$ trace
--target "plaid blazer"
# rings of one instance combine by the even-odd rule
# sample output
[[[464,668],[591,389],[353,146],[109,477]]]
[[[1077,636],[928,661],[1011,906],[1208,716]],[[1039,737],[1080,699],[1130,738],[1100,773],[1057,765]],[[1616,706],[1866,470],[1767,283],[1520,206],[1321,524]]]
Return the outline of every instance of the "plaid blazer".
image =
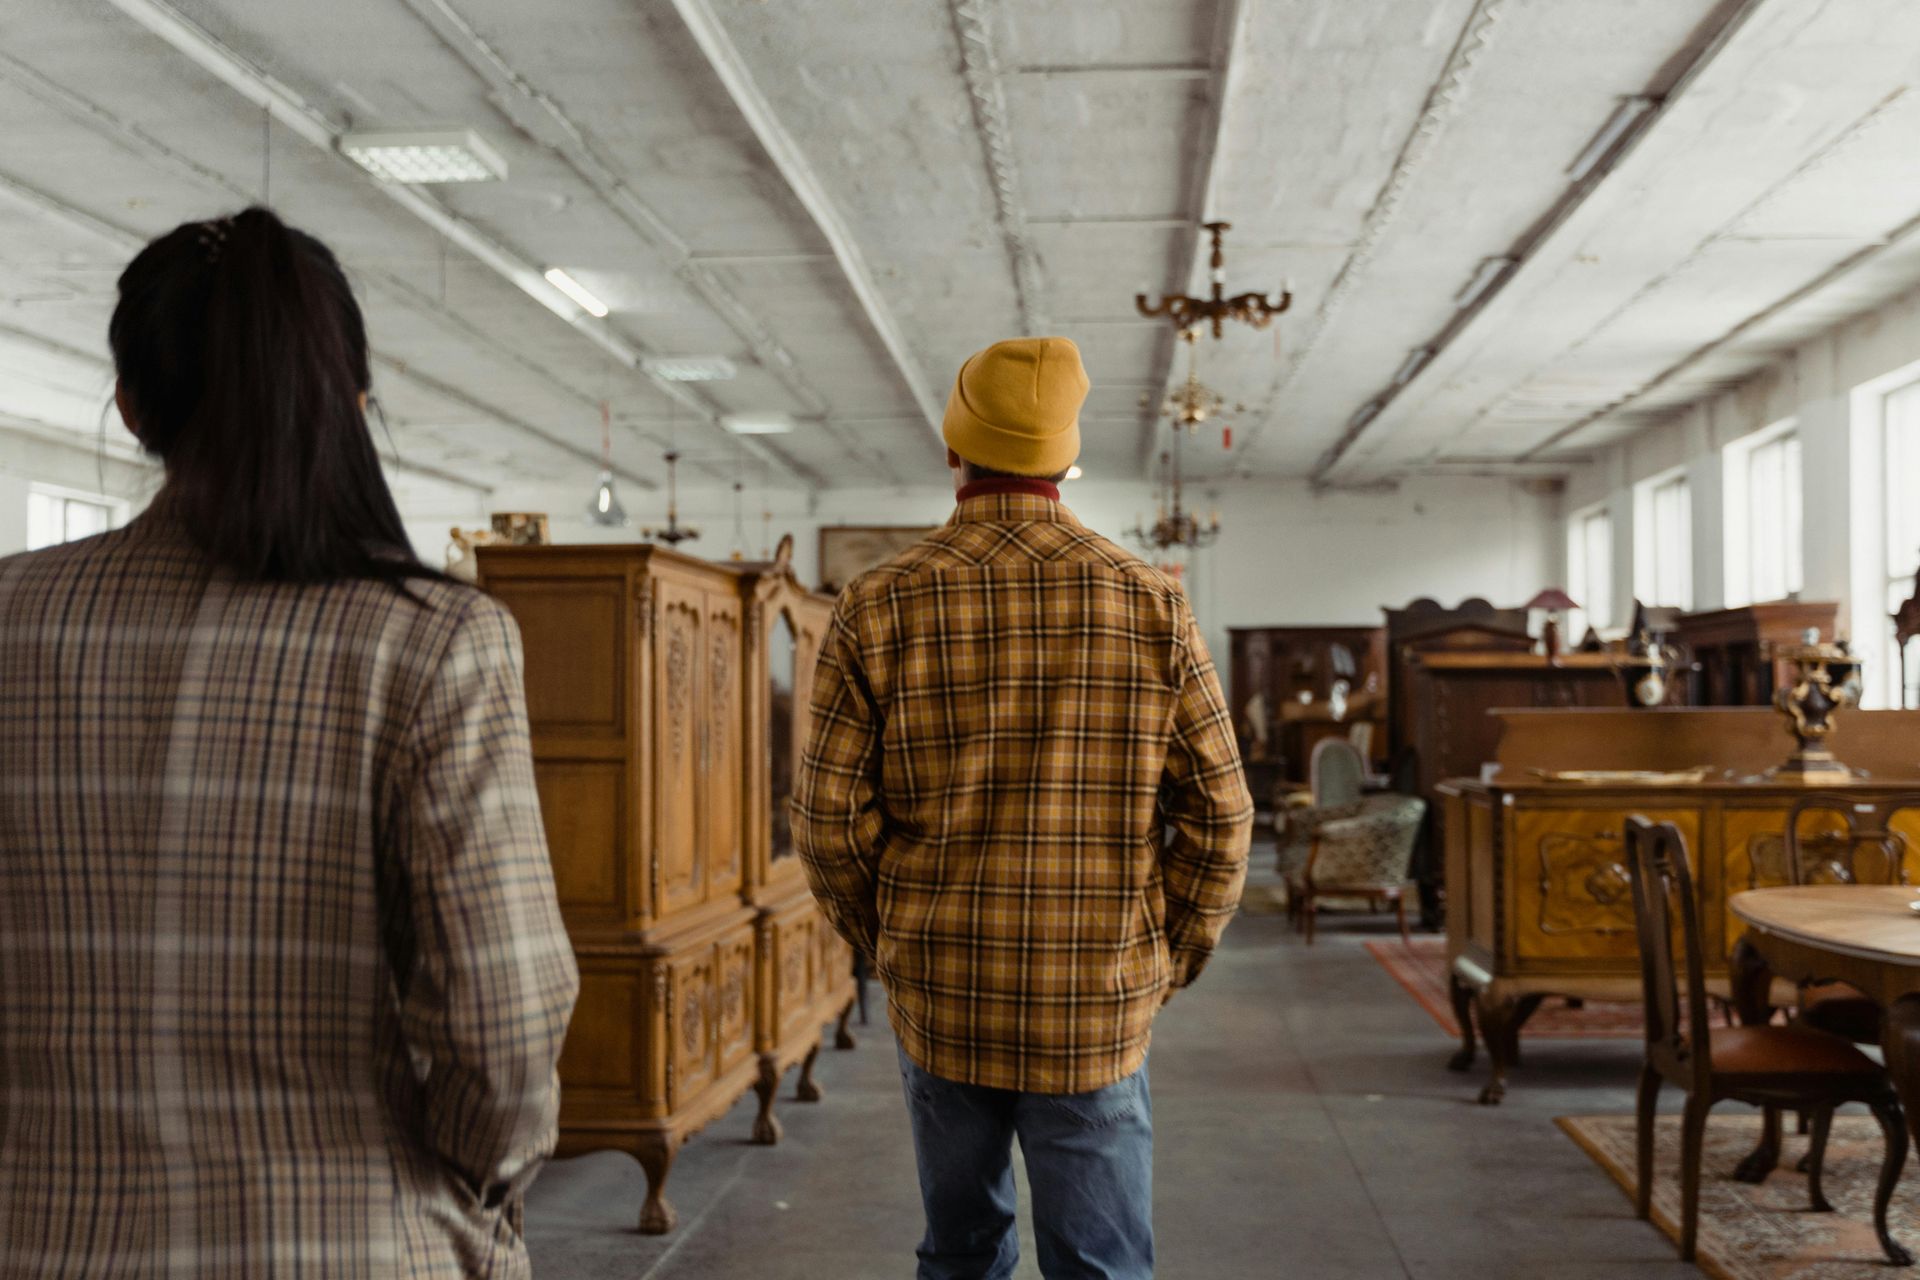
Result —
[[[556,1139],[556,1061],[578,980],[556,906],[533,779],[514,622],[490,597],[449,583],[415,582],[416,603],[375,582],[301,586],[241,582],[213,569],[158,508],[119,532],[0,562],[0,1277],[517,1277],[529,1271],[519,1231],[519,1196]]]
[[[795,840],[817,897],[840,933],[874,959],[888,989],[891,1021],[908,1056],[927,1072],[963,1083],[1048,1094],[1093,1091],[1135,1072],[1145,1057],[1153,1018],[1168,992],[1197,976],[1238,903],[1250,840],[1252,808],[1219,682],[1183,593],[1160,574],[1083,527],[1064,507],[1026,485],[991,486],[984,496],[964,496],[947,527],[849,586],[837,603],[814,676],[811,732],[793,798]]]

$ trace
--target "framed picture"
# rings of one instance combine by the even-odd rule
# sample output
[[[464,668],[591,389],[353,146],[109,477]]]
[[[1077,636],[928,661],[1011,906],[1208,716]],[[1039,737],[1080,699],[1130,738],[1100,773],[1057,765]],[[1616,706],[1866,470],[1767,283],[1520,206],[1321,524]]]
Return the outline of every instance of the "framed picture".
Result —
[[[821,591],[836,593],[860,574],[885,562],[933,533],[939,526],[914,525],[910,526],[825,526],[820,529],[820,555]]]

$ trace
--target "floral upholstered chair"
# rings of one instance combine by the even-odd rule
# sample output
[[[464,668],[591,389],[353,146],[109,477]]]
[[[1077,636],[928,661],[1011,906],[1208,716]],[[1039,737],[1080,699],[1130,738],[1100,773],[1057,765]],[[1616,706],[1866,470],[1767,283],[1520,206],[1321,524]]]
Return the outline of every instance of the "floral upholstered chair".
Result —
[[[1331,738],[1316,746],[1312,762],[1313,804],[1288,809],[1279,849],[1279,869],[1287,884],[1289,915],[1313,943],[1319,906],[1322,899],[1362,900],[1377,909],[1389,901],[1395,905],[1403,939],[1408,936],[1405,901],[1412,887],[1409,877],[1411,860],[1425,813],[1424,800],[1395,794],[1362,795],[1366,766],[1349,742]]]

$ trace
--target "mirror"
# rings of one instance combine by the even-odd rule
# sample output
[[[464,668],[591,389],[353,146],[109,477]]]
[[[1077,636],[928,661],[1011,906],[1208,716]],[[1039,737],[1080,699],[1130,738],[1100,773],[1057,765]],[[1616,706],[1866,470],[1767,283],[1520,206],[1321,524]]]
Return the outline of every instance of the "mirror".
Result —
[[[777,613],[767,641],[770,719],[768,736],[771,832],[770,855],[775,861],[793,853],[789,804],[792,793],[797,744],[794,740],[797,647],[794,629],[787,613],[783,610]]]

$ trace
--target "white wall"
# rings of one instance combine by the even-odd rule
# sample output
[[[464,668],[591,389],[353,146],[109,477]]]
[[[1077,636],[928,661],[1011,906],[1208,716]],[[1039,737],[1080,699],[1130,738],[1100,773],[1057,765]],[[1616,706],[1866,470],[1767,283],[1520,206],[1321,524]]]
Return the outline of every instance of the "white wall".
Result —
[[[1394,493],[1313,492],[1301,483],[1235,481],[1193,492],[1194,502],[1219,508],[1224,532],[1217,544],[1191,557],[1184,580],[1210,644],[1224,656],[1227,626],[1379,623],[1381,610],[1426,594],[1449,604],[1476,594],[1503,606],[1522,603],[1558,574],[1559,500],[1501,479],[1434,478],[1410,482]],[[796,539],[795,569],[804,582],[818,582],[818,535],[823,524],[940,524],[953,510],[951,487],[931,485],[906,489],[771,493],[774,538],[791,531]],[[1089,527],[1136,551],[1122,534],[1142,516],[1152,517],[1152,493],[1146,485],[1080,481],[1064,485],[1064,500]],[[599,529],[580,516],[593,477],[583,474],[578,493],[498,492],[495,509],[547,510],[556,542],[632,540],[637,533]],[[733,547],[734,518],[731,492],[682,492],[681,521],[700,528],[702,537],[681,549],[724,560]],[[663,519],[664,495],[627,491],[621,496],[635,524]],[[758,557],[763,543],[760,494],[745,494],[746,555]]]
[[[1632,485],[1678,465],[1687,469],[1692,496],[1695,608],[1715,608],[1726,604],[1723,450],[1728,443],[1792,418],[1801,442],[1804,588],[1801,599],[1839,601],[1841,628],[1869,664],[1868,688],[1876,687],[1874,671],[1892,659],[1883,641],[1886,607],[1882,597],[1886,568],[1883,497],[1885,490],[1879,426],[1879,398],[1888,388],[1920,377],[1920,289],[1794,348],[1740,384],[1602,452],[1595,462],[1570,476],[1565,508],[1570,511],[1605,500],[1616,518],[1617,613],[1631,609]]]
[[[129,516],[142,510],[159,484],[159,469],[144,462],[130,460],[130,451],[114,445],[86,447],[77,436],[68,441],[64,432],[0,425],[0,557],[27,548],[27,496],[32,484],[50,485],[80,493],[109,497],[127,502]]]

